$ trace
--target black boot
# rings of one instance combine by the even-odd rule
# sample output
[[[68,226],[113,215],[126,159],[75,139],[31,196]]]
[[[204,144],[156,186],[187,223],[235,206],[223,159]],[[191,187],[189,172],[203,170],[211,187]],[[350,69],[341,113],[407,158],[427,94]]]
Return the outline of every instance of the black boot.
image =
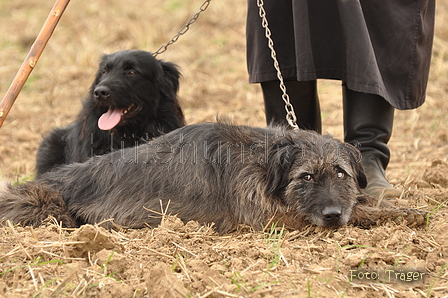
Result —
[[[296,115],[298,127],[302,129],[313,130],[321,133],[321,120],[320,107],[317,92],[317,86],[316,81],[286,81],[285,84],[287,93]],[[270,81],[266,82],[262,82],[261,85],[263,93],[267,125],[272,123],[276,124],[287,125],[286,116],[285,104],[282,98],[283,93],[279,86],[279,81]]]
[[[394,114],[394,108],[384,99],[380,96],[372,94],[368,94],[354,91],[349,89],[343,83],[343,116],[344,122],[345,142],[355,144],[362,153],[362,162],[367,179],[367,186],[365,192],[380,199],[384,198],[399,197],[402,191],[394,188],[387,180],[385,176],[385,171],[390,159],[390,150],[387,145],[392,133]]]

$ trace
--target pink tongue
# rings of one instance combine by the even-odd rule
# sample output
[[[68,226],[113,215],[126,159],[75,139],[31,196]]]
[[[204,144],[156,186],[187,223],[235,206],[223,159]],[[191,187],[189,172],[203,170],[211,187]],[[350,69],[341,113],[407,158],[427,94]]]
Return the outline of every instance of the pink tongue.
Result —
[[[109,110],[100,117],[98,121],[98,127],[102,130],[110,130],[112,129],[119,124],[122,115],[125,109],[119,109],[111,107],[109,107]]]

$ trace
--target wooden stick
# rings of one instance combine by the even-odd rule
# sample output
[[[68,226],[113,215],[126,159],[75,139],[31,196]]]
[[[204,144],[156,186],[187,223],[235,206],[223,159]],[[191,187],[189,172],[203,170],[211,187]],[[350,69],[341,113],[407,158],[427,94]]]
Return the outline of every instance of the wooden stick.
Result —
[[[52,35],[58,23],[70,0],[57,0],[36,39],[29,51],[27,56],[21,66],[12,83],[4,97],[0,103],[0,127],[2,126],[4,121],[7,116],[30,74],[34,68],[42,53],[45,47]]]

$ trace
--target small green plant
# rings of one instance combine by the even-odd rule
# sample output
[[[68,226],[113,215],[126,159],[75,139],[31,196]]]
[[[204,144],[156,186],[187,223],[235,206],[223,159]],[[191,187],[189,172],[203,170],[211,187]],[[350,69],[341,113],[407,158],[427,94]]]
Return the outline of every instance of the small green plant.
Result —
[[[272,253],[272,256],[270,260],[268,260],[269,266],[267,272],[268,272],[277,265],[279,264],[282,256],[281,249],[282,240],[284,235],[285,229],[283,225],[279,231],[278,226],[278,221],[272,224],[266,239],[267,243],[270,244],[271,249]]]
[[[348,282],[347,281],[347,285],[344,290],[341,294],[340,298],[344,298],[349,285],[351,284]]]
[[[11,183],[15,186],[23,184],[27,182],[28,181],[33,180],[33,176],[29,174],[27,174],[21,177],[18,177],[15,182]]]
[[[442,275],[448,266],[448,263],[445,263],[442,267],[437,276],[431,283],[426,294],[426,297],[431,297],[431,293],[436,283]]]
[[[105,263],[105,264],[99,266],[103,269],[102,270],[101,273],[104,274],[106,272],[107,268],[107,266],[112,258],[115,252],[116,251],[112,251],[112,252],[109,256]]]
[[[175,260],[171,266],[171,272],[174,273],[175,273],[178,267],[178,262],[176,261]]]
[[[332,275],[327,279],[325,279],[318,276],[316,276],[316,280],[317,278],[321,283],[325,283],[328,284],[334,277],[334,275]]]
[[[40,263],[41,257],[37,257],[35,261],[33,263],[25,265],[19,266],[0,272],[0,275],[3,275],[7,273],[12,272],[19,269],[28,267],[29,266],[39,266],[49,264],[57,263],[61,265],[65,262],[62,260],[53,260],[41,262]]]
[[[404,251],[399,257],[393,265],[392,268],[395,268],[399,263],[402,258],[405,254],[410,248],[410,245],[408,245]]]
[[[234,275],[230,277],[230,278],[233,284],[237,287],[235,291],[236,293],[240,293],[241,289],[248,293],[252,293],[256,291],[261,288],[262,288],[279,283],[279,281],[275,281],[268,283],[262,283],[256,286],[249,288],[246,281],[242,276],[240,273],[233,271],[232,274]]]
[[[437,205],[434,209],[427,213],[426,218],[425,228],[427,232],[429,228],[429,221],[432,216],[433,215],[437,212],[444,206],[445,206],[448,201],[448,199]]]
[[[292,292],[296,292],[297,290],[297,289],[292,280],[288,277],[288,281],[290,286],[292,290]]]
[[[42,291],[58,279],[54,278],[48,281],[35,293],[34,294],[32,297],[32,298],[39,297]]]
[[[232,282],[238,288],[234,291],[237,293],[238,293],[243,289],[247,291],[246,282],[244,278],[242,277],[240,273],[236,272],[232,271],[233,276],[230,276],[230,278]]]
[[[307,297],[310,298],[312,297],[311,292],[311,284],[308,278],[307,280]]]
[[[254,292],[259,289],[262,288],[268,287],[273,285],[278,284],[281,282],[277,280],[272,282],[267,283],[263,283],[250,289],[249,292],[250,293]]]
[[[367,260],[368,257],[372,255],[373,254],[370,254],[368,255],[362,259],[358,266],[359,269],[361,269],[364,265]]]
[[[100,266],[102,270],[101,271],[102,274],[105,274],[107,271],[107,267],[111,260],[115,252],[116,251],[112,251],[112,252],[109,256],[105,263],[106,264],[100,265]],[[116,271],[113,272],[106,275],[105,276],[105,277],[109,277],[115,279],[117,281],[119,281],[120,280],[113,276],[118,272]]]

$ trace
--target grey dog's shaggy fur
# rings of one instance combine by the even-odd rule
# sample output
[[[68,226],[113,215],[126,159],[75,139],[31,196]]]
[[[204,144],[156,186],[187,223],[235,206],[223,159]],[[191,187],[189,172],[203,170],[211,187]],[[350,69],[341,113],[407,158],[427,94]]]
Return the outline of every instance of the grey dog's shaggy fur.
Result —
[[[246,224],[261,230],[269,221],[281,219],[292,228],[300,228],[310,223],[320,226],[338,227],[349,222],[368,224],[375,223],[381,216],[392,217],[404,214],[367,206],[373,204],[360,191],[367,184],[360,163],[360,152],[351,145],[342,143],[329,136],[324,136],[308,131],[293,131],[278,127],[258,128],[217,123],[186,126],[137,147],[124,149],[107,155],[94,157],[86,162],[67,165],[43,175],[38,180],[17,187],[7,186],[0,194],[0,216],[22,224],[38,225],[50,214],[67,226],[76,226],[87,223],[95,224],[111,218],[114,224],[125,227],[136,228],[159,224],[165,208],[169,214],[176,214],[184,221],[195,220],[201,223],[214,223],[218,232],[223,233],[236,228],[238,224]]]

